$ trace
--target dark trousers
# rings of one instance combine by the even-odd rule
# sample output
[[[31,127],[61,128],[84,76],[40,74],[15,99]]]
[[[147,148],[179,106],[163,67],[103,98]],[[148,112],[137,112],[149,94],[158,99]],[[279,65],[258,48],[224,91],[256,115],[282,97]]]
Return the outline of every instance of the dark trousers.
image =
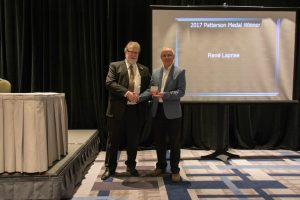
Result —
[[[119,120],[112,118],[108,117],[108,136],[106,152],[105,165],[111,171],[115,171],[117,166],[117,158],[120,145],[124,140],[126,141],[127,159],[125,162],[128,168],[136,168],[136,163],[137,147],[139,139],[139,130],[140,124],[139,126],[138,111],[138,105],[127,105],[125,113],[123,119]]]
[[[178,173],[180,170],[178,164],[179,166],[180,156],[180,136],[181,122],[181,118],[171,119],[167,119],[164,113],[164,111],[162,105],[163,104],[159,104],[158,107],[157,113],[154,119],[153,118],[153,123],[152,127],[154,132],[156,149],[157,156],[157,160],[156,167],[161,169],[165,169],[167,165],[166,157],[166,153],[168,146],[167,142],[168,144],[169,142],[170,154],[170,158],[171,172],[174,173]]]

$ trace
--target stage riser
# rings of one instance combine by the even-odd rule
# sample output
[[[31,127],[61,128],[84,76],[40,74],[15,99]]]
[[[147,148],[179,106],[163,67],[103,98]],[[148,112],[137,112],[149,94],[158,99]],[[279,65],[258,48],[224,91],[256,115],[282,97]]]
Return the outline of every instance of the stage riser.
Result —
[[[100,140],[98,136],[98,131],[94,131],[88,139],[88,140],[83,142],[79,149],[71,157],[67,159],[63,165],[54,172],[49,173],[50,169],[44,173],[39,173],[30,175],[28,174],[0,174],[0,199],[24,199],[55,200],[72,198],[76,188],[81,182],[87,172],[88,167],[96,158],[99,152],[100,146]],[[72,137],[72,130],[71,132],[68,137]]]

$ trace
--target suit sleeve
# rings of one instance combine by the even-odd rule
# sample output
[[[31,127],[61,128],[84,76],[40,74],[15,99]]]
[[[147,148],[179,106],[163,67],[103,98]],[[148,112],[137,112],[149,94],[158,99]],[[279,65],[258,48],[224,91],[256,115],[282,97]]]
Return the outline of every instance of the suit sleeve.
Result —
[[[140,100],[138,101],[142,102],[147,100],[150,99],[151,95],[150,97],[150,92],[149,87],[150,89],[150,84],[151,76],[149,71],[148,68],[144,68],[143,78],[142,76],[141,79],[142,77],[141,83],[142,81],[141,89]]]
[[[125,81],[122,81],[122,75],[120,71],[118,70],[118,66],[115,66],[117,65],[111,63],[109,67],[109,70],[106,79],[105,85],[107,89],[112,95],[124,98],[125,93],[128,91],[127,87],[124,86]]]

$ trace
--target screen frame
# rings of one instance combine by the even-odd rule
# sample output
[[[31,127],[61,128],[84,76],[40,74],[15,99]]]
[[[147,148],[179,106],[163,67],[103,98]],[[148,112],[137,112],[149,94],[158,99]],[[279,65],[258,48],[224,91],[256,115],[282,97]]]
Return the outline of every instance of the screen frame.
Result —
[[[153,50],[152,43],[153,45],[152,37],[152,33],[153,21],[152,23],[153,15],[153,10],[189,10],[202,11],[200,10],[207,11],[264,11],[290,11],[295,12],[295,33],[294,56],[294,60],[293,83],[292,100],[257,100],[259,101],[253,100],[244,100],[208,101],[182,101],[182,103],[298,103],[298,96],[296,92],[296,86],[298,75],[297,77],[298,44],[298,27],[299,7],[275,7],[253,6],[229,6],[226,4],[218,6],[218,5],[207,6],[209,5],[199,6],[178,6],[156,5],[150,5],[149,9],[150,17],[150,66],[152,66],[150,70],[152,73],[153,67],[152,59],[153,55],[152,54]]]

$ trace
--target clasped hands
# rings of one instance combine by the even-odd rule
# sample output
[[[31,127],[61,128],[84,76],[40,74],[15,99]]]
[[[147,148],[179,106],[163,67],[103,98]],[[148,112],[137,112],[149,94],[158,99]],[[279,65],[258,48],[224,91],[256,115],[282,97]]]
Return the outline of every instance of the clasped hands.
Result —
[[[152,97],[161,98],[165,95],[163,94],[165,93],[156,91],[154,92],[155,91],[151,92],[150,93]]]
[[[138,95],[134,92],[129,91],[127,94],[127,98],[129,102],[137,103],[139,100],[139,95]]]

